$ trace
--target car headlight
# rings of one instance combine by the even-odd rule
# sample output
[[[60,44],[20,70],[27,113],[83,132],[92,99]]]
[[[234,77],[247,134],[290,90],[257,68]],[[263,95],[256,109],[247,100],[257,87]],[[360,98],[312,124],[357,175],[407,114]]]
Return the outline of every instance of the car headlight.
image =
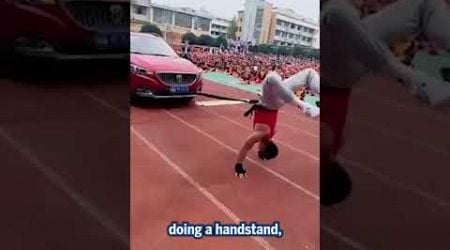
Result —
[[[21,4],[36,5],[54,5],[56,4],[56,0],[17,0],[17,3]]]
[[[130,71],[134,74],[144,77],[149,77],[154,75],[154,73],[145,69],[140,67],[133,64],[130,64]]]

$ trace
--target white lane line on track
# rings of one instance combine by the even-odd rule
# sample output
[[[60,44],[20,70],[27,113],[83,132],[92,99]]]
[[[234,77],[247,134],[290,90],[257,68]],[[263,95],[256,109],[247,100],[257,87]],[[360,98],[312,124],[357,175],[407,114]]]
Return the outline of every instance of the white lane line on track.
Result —
[[[366,127],[372,130],[377,132],[382,135],[382,134],[386,135],[388,139],[396,138],[399,141],[405,142],[409,144],[413,144],[434,153],[440,154],[446,157],[449,157],[450,151],[442,148],[436,147],[434,145],[417,139],[411,138],[411,136],[405,135],[399,132],[394,131],[383,126],[372,122],[368,122],[352,118],[347,121],[349,122],[358,125],[362,127]]]
[[[441,207],[448,209],[450,206],[450,202],[442,198],[438,197],[415,186],[399,181],[380,172],[379,172],[372,168],[362,163],[350,160],[342,156],[338,156],[338,160],[340,160],[343,164],[352,166],[360,171],[381,181],[389,184],[398,188],[398,189],[406,191],[424,199]]]
[[[43,162],[35,155],[23,145],[10,135],[4,128],[0,127],[0,136],[2,137],[17,151],[35,168],[48,180],[65,194],[77,205],[91,216],[105,229],[109,232],[125,247],[129,247],[129,234],[124,231],[110,218],[102,212],[86,198],[81,195],[76,189],[68,184],[63,177]]]
[[[381,94],[378,95],[374,94],[368,90],[365,90],[360,88],[354,91],[354,95],[359,98],[362,98],[374,102],[374,100],[378,104],[381,102],[385,104],[390,107],[393,107],[402,111],[406,111],[415,115],[420,114],[430,119],[442,122],[448,124],[450,123],[450,119],[448,118],[448,114],[444,114],[435,112],[429,112],[435,110],[433,109],[439,110],[439,108],[434,108],[428,105],[413,107],[411,105],[407,105],[395,100],[388,99]],[[416,97],[411,96],[412,99]]]
[[[410,192],[414,194],[427,200],[437,204],[442,207],[448,208],[450,206],[450,202],[422,190],[414,186],[403,183],[392,178],[386,175],[376,171],[372,168],[364,165],[364,166],[360,163],[343,158],[345,157],[340,157],[343,161],[350,165],[355,166],[362,172],[368,175],[385,182],[400,189]],[[103,105],[116,113],[121,114],[117,108],[109,108],[113,106],[109,104],[107,105]],[[288,183],[292,185],[298,189],[298,185],[286,178]],[[285,177],[275,172],[274,175],[282,179]],[[252,162],[256,162],[256,164],[260,166],[260,164],[252,159],[248,159]],[[263,167],[263,169],[271,171],[270,169]],[[227,148],[234,152],[236,152],[231,148]],[[101,100],[98,96],[97,99]],[[102,102],[106,103],[105,101]]]
[[[278,122],[277,126],[284,127],[285,127],[289,129],[293,130],[293,132],[305,135],[318,139],[319,137],[319,136],[313,133],[307,131],[301,130],[300,129],[290,125],[286,124],[282,122]]]
[[[329,226],[325,225],[322,223],[320,228],[329,234],[333,237],[339,240],[347,245],[353,249],[358,250],[367,250],[368,248],[359,243],[352,239],[348,237],[343,235],[339,232],[336,230],[335,230]]]
[[[220,201],[204,187],[196,181],[188,174],[177,164],[173,161],[171,159],[140,133],[132,126],[130,126],[131,132],[140,140],[151,150],[153,151],[172,168],[187,181],[193,186],[203,195],[210,201],[220,210],[224,213],[237,224],[242,221],[236,214]],[[274,249],[267,241],[262,238],[256,237],[252,237],[259,245],[265,249]]]
[[[265,171],[266,171],[290,185],[296,189],[304,193],[308,196],[316,200],[319,200],[319,196],[284,176],[275,171],[267,167],[255,160],[247,156],[247,160],[258,166]],[[181,118],[171,112],[167,110],[162,110],[167,114],[174,119],[180,122],[186,126],[192,129],[213,141],[232,152],[238,155],[238,150],[230,146],[199,128],[193,125]]]
[[[118,108],[113,105],[112,105],[103,99],[99,97],[88,91],[83,91],[83,94],[88,97],[90,98],[102,106],[103,106],[113,111],[117,114],[122,118],[126,119],[130,119],[130,115],[129,114],[122,111]]]
[[[319,161],[319,157],[312,154],[301,149],[299,149],[287,143],[285,143],[279,140],[274,140],[277,142],[281,145],[282,145],[290,149],[291,150],[301,154],[315,161]],[[244,125],[232,119],[225,116],[223,116],[214,111],[204,108],[200,108],[203,110],[222,119],[234,124],[247,130],[251,131],[251,129]]]
[[[343,236],[335,230],[330,227],[327,228],[331,229],[335,233],[331,235],[345,244],[346,244],[351,246],[351,242],[355,242],[351,240],[350,239],[350,238]],[[273,174],[279,178],[283,179],[285,177],[263,166],[261,167],[265,170],[274,172]],[[295,187],[300,185],[298,185],[291,181],[286,178],[287,182]],[[117,108],[108,108],[112,111],[119,114]],[[227,148],[233,152],[237,152],[237,151],[231,148],[227,147]],[[319,200],[319,197],[313,194],[311,194],[315,196],[315,199]],[[113,106],[111,105],[106,105],[108,106],[102,105],[106,107]],[[249,158],[250,161],[255,162],[254,160],[250,159]],[[258,166],[262,166],[261,165],[258,164],[258,162],[256,162]],[[303,190],[301,189],[299,190],[303,192]]]
[[[364,166],[360,163],[354,161],[348,160],[342,157],[340,157],[343,163],[356,167],[362,172],[368,175],[370,175],[384,182],[390,183],[391,185],[395,186],[400,189],[407,191],[425,199],[442,207],[450,207],[450,202],[443,199],[427,192],[417,187],[403,183],[377,171],[370,167]],[[439,151],[435,148],[429,148],[429,149],[443,154],[444,151]],[[222,117],[230,122],[237,123],[226,117]],[[207,111],[211,113],[215,113],[215,111]],[[425,147],[429,145],[421,145]]]

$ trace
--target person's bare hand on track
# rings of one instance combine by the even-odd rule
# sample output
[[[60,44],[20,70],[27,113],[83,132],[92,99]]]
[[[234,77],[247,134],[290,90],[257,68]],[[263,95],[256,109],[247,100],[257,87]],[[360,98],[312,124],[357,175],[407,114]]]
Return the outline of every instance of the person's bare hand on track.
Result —
[[[244,169],[242,164],[236,164],[235,167],[235,173],[236,177],[239,177],[241,179],[248,177],[247,176],[246,170]]]

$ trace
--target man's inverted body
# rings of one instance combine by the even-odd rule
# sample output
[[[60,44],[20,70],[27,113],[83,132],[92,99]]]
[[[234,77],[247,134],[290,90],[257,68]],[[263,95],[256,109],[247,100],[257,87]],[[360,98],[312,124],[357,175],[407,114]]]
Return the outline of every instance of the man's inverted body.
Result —
[[[302,112],[311,117],[317,117],[319,114],[319,109],[299,99],[295,94],[296,91],[305,88],[309,89],[316,94],[320,94],[320,78],[317,72],[312,69],[306,69],[283,81],[280,75],[275,72],[270,72],[263,81],[262,91],[260,103],[252,107],[249,112],[253,112],[254,120],[252,134],[246,140],[240,150],[236,160],[235,169],[235,175],[241,178],[246,177],[246,171],[243,164],[247,154],[254,145],[258,143],[258,155],[261,160],[269,160],[275,158],[278,153],[278,149],[273,141],[273,137],[276,132],[276,127],[278,110],[286,104],[290,104],[295,106],[302,110]]]

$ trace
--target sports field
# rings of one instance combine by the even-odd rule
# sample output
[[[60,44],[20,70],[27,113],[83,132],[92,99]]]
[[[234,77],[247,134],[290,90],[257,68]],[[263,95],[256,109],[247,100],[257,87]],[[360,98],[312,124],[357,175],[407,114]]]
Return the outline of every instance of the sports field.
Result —
[[[223,102],[199,97],[194,104],[183,106],[158,104],[131,107],[131,195],[132,244],[134,250],[158,249],[319,249],[319,173],[318,169],[319,151],[319,122],[304,117],[299,111],[289,107],[281,111],[276,139],[281,151],[277,159],[270,161],[260,161],[254,151],[250,153],[246,162],[249,177],[243,181],[234,176],[234,165],[237,152],[245,139],[251,132],[251,119],[242,116],[249,105]],[[187,221],[198,224],[212,223],[218,221],[229,223],[244,221],[269,224],[278,220],[286,233],[283,238],[258,238],[228,237],[195,239],[191,238],[170,238],[165,231],[171,221]],[[255,97],[255,94],[207,81],[204,87],[205,92],[244,98]]]

